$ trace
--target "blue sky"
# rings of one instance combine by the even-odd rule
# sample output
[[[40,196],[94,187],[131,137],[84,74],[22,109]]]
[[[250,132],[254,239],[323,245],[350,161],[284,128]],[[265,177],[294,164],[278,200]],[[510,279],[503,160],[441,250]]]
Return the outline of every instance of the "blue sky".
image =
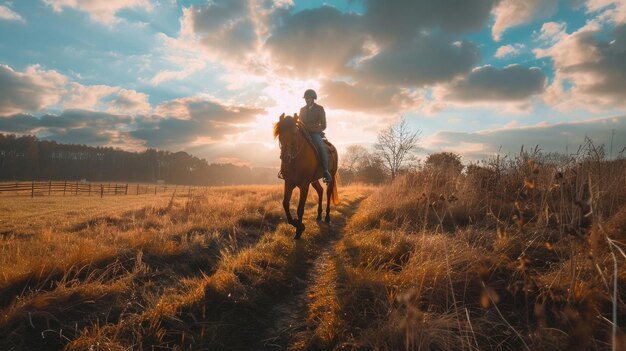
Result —
[[[600,144],[612,141],[617,151],[626,146],[626,0],[475,0],[471,1],[381,0],[307,1],[273,0],[28,0],[0,1],[0,132],[35,135],[64,142],[114,146],[132,150],[152,148],[187,151],[213,162],[233,162],[258,166],[278,166],[277,143],[271,138],[271,125],[283,111],[290,115],[303,105],[302,92],[309,87],[317,90],[328,117],[327,135],[341,150],[352,144],[373,145],[378,131],[404,117],[412,128],[421,130],[423,154],[444,151],[460,152],[466,161],[484,158],[496,153],[516,153],[522,145],[560,152],[577,148],[588,135]]]

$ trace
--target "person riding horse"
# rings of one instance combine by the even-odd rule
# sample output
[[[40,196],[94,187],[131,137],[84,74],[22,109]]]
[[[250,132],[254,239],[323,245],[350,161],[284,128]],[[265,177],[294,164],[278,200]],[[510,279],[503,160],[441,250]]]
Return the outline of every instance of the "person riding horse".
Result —
[[[323,140],[323,133],[326,128],[326,116],[323,106],[315,103],[317,96],[316,92],[312,89],[309,89],[304,92],[303,98],[305,99],[306,105],[300,109],[300,119],[303,123],[313,142],[318,152],[323,169],[323,180],[326,184],[332,181],[332,177],[329,171],[328,160],[328,152]]]

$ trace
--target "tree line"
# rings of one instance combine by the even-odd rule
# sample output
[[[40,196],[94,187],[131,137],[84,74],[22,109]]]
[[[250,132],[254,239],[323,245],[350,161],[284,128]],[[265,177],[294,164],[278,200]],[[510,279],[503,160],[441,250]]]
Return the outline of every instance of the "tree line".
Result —
[[[210,185],[277,183],[276,171],[270,168],[253,168],[225,163],[209,164],[205,159],[201,159],[184,152],[174,152],[152,149],[148,149],[142,152],[132,152],[110,147],[99,147],[71,144],[63,144],[48,140],[40,140],[36,136],[26,135],[21,136],[0,134],[0,181],[29,180],[70,180],[107,181],[154,182],[161,180],[171,184]]]
[[[160,180],[172,184],[199,185],[269,184],[277,184],[281,181],[276,176],[278,170],[271,168],[254,168],[226,163],[209,163],[205,160],[181,151],[177,152],[158,150],[150,148],[142,152],[125,151],[117,148],[71,144],[63,144],[50,140],[40,140],[34,135],[0,134],[0,181],[84,180],[93,181],[155,182]],[[420,131],[412,131],[407,127],[406,120],[402,119],[398,124],[391,125],[379,132],[377,141],[372,151],[360,145],[350,145],[340,156],[340,165],[339,169],[341,182],[345,184],[355,182],[378,184],[394,179],[397,175],[418,165],[414,152],[419,150],[418,144]]]

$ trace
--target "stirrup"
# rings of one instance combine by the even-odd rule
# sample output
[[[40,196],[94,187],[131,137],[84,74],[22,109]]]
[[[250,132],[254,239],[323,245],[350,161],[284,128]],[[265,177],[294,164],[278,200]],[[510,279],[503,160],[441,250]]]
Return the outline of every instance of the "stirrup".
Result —
[[[332,176],[329,172],[325,172],[325,174],[323,175],[322,179],[324,183],[328,183],[332,182]],[[326,173],[328,173],[328,177],[327,179],[327,175]]]
[[[284,177],[282,173],[283,172],[279,170],[278,174],[277,175],[278,178],[280,179],[284,179]]]

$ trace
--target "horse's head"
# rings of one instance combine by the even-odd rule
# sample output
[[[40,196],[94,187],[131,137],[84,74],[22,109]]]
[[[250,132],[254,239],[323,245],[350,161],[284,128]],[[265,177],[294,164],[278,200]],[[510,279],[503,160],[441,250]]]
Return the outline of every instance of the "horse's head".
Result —
[[[294,116],[287,116],[283,113],[279,118],[279,121],[274,126],[274,138],[278,138],[281,150],[281,155],[280,157],[283,162],[289,163],[294,159],[298,152],[301,145],[299,141],[298,129],[297,125],[298,121],[298,115],[294,113]]]

